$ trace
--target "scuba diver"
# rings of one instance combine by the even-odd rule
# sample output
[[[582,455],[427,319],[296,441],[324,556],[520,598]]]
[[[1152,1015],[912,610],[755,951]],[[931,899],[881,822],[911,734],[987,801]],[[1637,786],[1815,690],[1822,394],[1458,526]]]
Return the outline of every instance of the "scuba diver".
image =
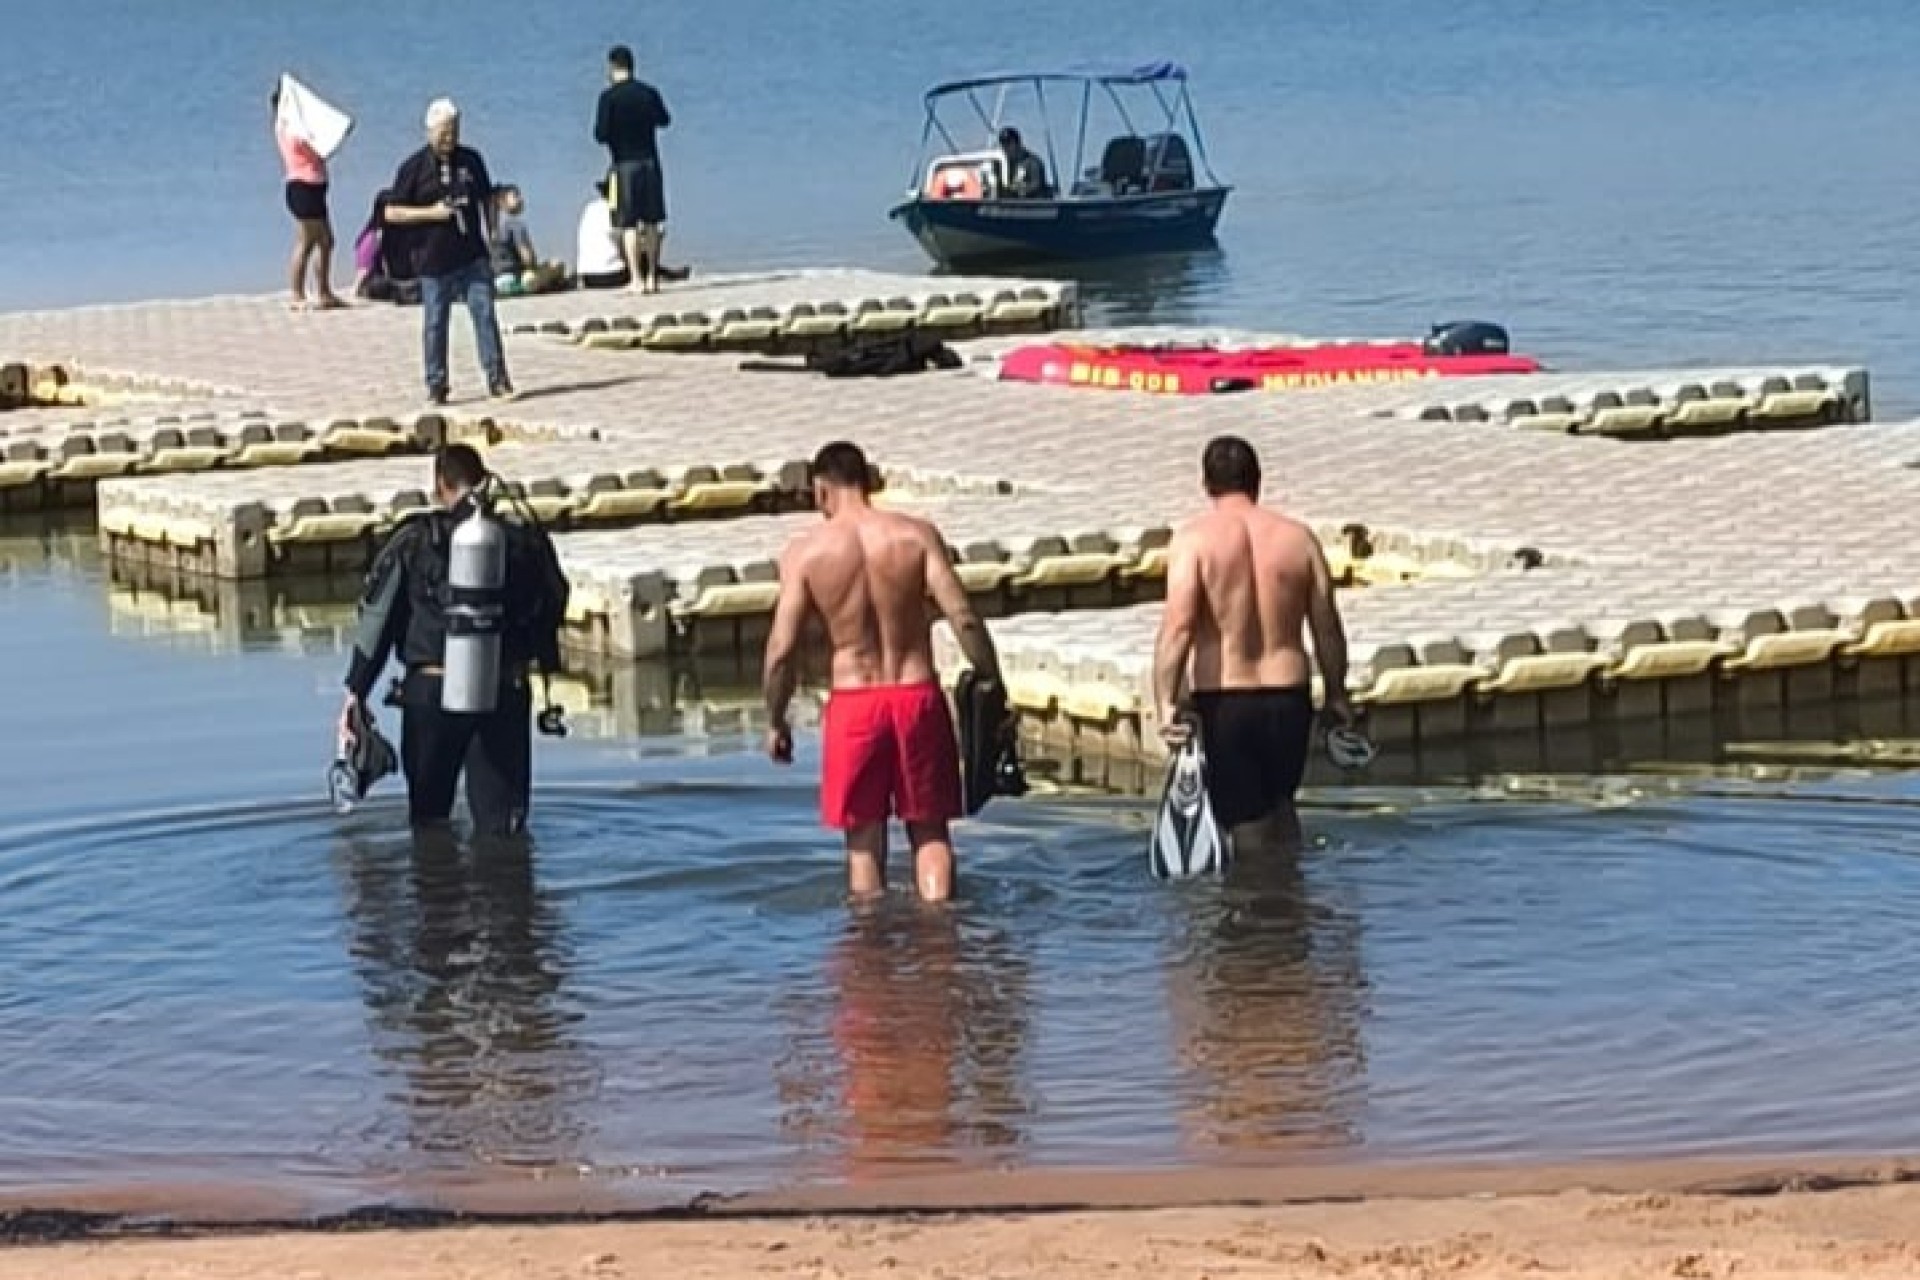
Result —
[[[504,489],[469,445],[444,446],[434,457],[434,494],[439,508],[411,516],[396,529],[368,572],[339,726],[343,755],[377,737],[367,700],[390,655],[396,652],[405,669],[385,701],[402,709],[400,764],[408,786],[410,822],[418,828],[447,823],[462,773],[476,835],[516,835],[524,830],[530,804],[532,704],[531,669],[537,666],[545,684],[559,667],[558,639],[570,590],[550,539],[529,510],[518,521],[496,518],[491,510]],[[549,689],[538,720],[541,733],[561,737],[566,729]]]

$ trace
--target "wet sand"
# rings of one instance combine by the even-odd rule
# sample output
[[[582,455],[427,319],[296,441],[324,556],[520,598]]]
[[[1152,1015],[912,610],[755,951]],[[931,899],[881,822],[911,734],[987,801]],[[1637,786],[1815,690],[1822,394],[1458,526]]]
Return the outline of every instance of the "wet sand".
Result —
[[[868,1277],[991,1277],[1076,1280],[1129,1275],[1177,1277],[1340,1277],[1347,1280],[1553,1276],[1574,1280],[1913,1276],[1920,1273],[1920,1170],[1912,1165],[1759,1167],[1664,1161],[1649,1165],[1520,1170],[1403,1170],[1376,1173],[1379,1194],[1366,1193],[1354,1172],[1244,1172],[1238,1205],[1177,1203],[1226,1196],[1233,1176],[1127,1174],[906,1181],[863,1197],[882,1211],[830,1212],[862,1201],[853,1189],[725,1202],[701,1219],[541,1224],[523,1221],[403,1231],[385,1229],[273,1230],[221,1226],[168,1239],[101,1239],[0,1248],[0,1280],[71,1276],[75,1280],[397,1280],[401,1277],[554,1278],[808,1276],[852,1280]],[[938,1211],[940,1202],[962,1203],[970,1185],[976,1202],[1160,1207]],[[0,1213],[0,1240],[26,1223]]]
[[[947,1216],[934,1219],[821,1218],[533,1227],[482,1227],[418,1233],[276,1234],[237,1238],[61,1245],[0,1251],[0,1280],[71,1277],[75,1280],[391,1280],[427,1276],[482,1280],[540,1278],[815,1276],[851,1280],[867,1277],[1029,1277],[1065,1280],[1122,1275],[1223,1278],[1244,1276],[1373,1278],[1558,1276],[1570,1280],[1619,1280],[1626,1277],[1909,1277],[1920,1273],[1920,1186],[1895,1186],[1754,1198],[1674,1195],[1602,1196],[1577,1191],[1549,1197],[1383,1201],[1306,1206]]]

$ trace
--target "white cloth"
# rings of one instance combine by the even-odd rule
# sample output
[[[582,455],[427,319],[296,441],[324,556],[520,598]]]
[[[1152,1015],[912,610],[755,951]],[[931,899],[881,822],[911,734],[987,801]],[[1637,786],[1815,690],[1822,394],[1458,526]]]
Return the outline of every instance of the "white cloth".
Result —
[[[425,128],[434,129],[445,123],[458,119],[459,113],[457,106],[452,100],[444,97],[435,100],[429,105],[425,117]]]
[[[284,131],[304,142],[323,160],[331,158],[352,130],[353,122],[351,118],[321,98],[291,75],[282,74],[275,121]]]
[[[597,196],[586,204],[582,211],[577,234],[575,271],[578,276],[614,274],[627,269],[619,237],[613,225],[611,209],[606,199]]]

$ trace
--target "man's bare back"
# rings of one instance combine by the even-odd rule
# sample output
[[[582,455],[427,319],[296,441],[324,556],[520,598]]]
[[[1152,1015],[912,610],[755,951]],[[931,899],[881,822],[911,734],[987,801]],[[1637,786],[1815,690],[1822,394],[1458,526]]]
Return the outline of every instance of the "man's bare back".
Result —
[[[822,727],[822,822],[846,833],[850,884],[857,894],[884,888],[887,820],[898,816],[914,846],[917,882],[924,897],[943,899],[951,892],[953,858],[947,825],[963,811],[955,730],[932,658],[930,600],[947,619],[964,653],[982,678],[999,679],[997,654],[956,573],[940,532],[929,522],[871,506],[872,468],[856,445],[839,441],[822,448],[812,465],[815,503],[827,519],[792,542],[781,559],[779,591],[762,671],[769,716],[768,753],[779,764],[792,760],[792,735],[786,714],[797,683],[795,657],[808,620],[819,618],[831,652],[831,691]]]
[[[1207,444],[1201,464],[1211,509],[1181,529],[1170,546],[1166,600],[1155,649],[1154,690],[1161,732],[1176,748],[1189,742],[1196,721],[1208,759],[1208,791],[1217,819],[1238,840],[1245,831],[1277,832],[1287,844],[1299,839],[1292,799],[1302,779],[1315,714],[1310,671],[1317,660],[1324,688],[1323,716],[1344,727],[1353,721],[1346,689],[1346,643],[1324,552],[1310,528],[1258,505],[1262,470],[1250,443],[1225,435]],[[1311,660],[1305,641],[1309,630],[1314,641]]]
[[[1187,560],[1199,597],[1195,611],[1191,685],[1194,690],[1306,686],[1310,681],[1310,663],[1304,635],[1312,603],[1327,571],[1317,538],[1302,524],[1250,503],[1220,507],[1190,522],[1179,534],[1170,552],[1173,560]]]
[[[831,684],[836,688],[919,683],[935,678],[928,599],[932,576],[948,564],[941,537],[926,521],[863,506],[847,512],[796,538],[783,557],[783,576],[791,572],[802,584],[810,610],[822,620],[831,654]]]

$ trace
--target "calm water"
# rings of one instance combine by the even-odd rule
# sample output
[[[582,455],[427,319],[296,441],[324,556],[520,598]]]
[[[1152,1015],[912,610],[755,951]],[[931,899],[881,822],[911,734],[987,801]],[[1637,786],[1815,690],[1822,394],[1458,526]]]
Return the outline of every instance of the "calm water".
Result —
[[[1229,885],[1167,890],[1144,878],[1138,801],[1037,798],[966,832],[964,898],[952,911],[847,910],[831,845],[813,826],[812,769],[772,771],[724,717],[659,737],[543,744],[534,849],[421,847],[395,831],[394,794],[343,822],[318,803],[341,660],[324,632],[225,649],[186,611],[164,626],[116,612],[83,539],[0,540],[0,631],[14,731],[0,748],[1,1187],[199,1178],[269,1184],[328,1205],[458,1175],[583,1177],[648,1200],[807,1178],[1006,1164],[1872,1150],[1920,1146],[1909,1081],[1920,1038],[1912,975],[1920,966],[1920,785],[1897,769],[1559,780],[1551,789],[1458,779],[1317,798],[1312,852]],[[1872,366],[1883,416],[1920,404],[1920,362],[1907,339],[1919,170],[1885,140],[1910,134],[1920,13],[1894,1],[1535,4],[1211,0],[1179,10],[1119,0],[884,9],[850,4],[655,6],[505,4],[268,6],[11,0],[0,102],[0,306],[276,286],[285,233],[264,94],[289,65],[361,119],[334,173],[342,232],[413,142],[424,101],[451,92],[497,171],[527,188],[541,243],[567,253],[579,197],[602,162],[586,131],[604,45],[631,39],[677,113],[667,152],[675,257],[712,269],[805,262],[921,265],[883,210],[906,180],[925,84],[980,67],[1174,55],[1190,63],[1215,165],[1237,185],[1217,253],[1096,273],[1089,285],[1105,317],[1381,333],[1465,314],[1505,320],[1524,346],[1564,365],[1833,356]]]
[[[472,0],[452,8],[361,0],[302,6],[126,0],[9,0],[7,76],[0,80],[0,306],[278,286],[287,233],[265,99],[277,73],[290,67],[356,115],[358,129],[335,164],[335,221],[348,234],[417,137],[425,102],[445,91],[465,105],[469,139],[528,193],[537,242],[570,257],[574,219],[604,159],[589,133],[605,45],[629,40],[677,115],[666,139],[673,257],[710,269],[817,262],[919,269],[919,251],[884,215],[908,180],[927,85],[985,68],[1175,57],[1188,63],[1215,167],[1234,184],[1217,256],[1128,271],[1094,289],[1112,316],[1399,334],[1463,314],[1506,321],[1524,347],[1560,364],[1826,357],[1865,361],[1881,379],[1881,407],[1911,413],[1920,402],[1920,362],[1907,338],[1920,172],[1890,140],[1910,134],[1920,103],[1909,56],[1920,43],[1920,11],[1900,0],[1761,0],[1496,2],[1198,0],[1181,8],[1129,0],[879,7],[842,0],[799,6],[756,0],[635,8],[605,0],[549,5]]]
[[[188,609],[169,624],[119,611],[83,538],[0,540],[5,656],[16,673],[0,855],[0,1016],[7,1028],[0,1190],[180,1180],[253,1185],[322,1209],[474,1178],[589,1188],[643,1204],[806,1179],[1024,1166],[1883,1151],[1920,1146],[1909,1068],[1920,1042],[1911,977],[1920,963],[1920,791],[1909,774],[1850,767],[1753,769],[1832,748],[1757,746],[1747,768],[1578,779],[1435,778],[1430,786],[1317,793],[1310,853],[1218,884],[1166,889],[1145,876],[1141,801],[1065,795],[997,806],[964,833],[964,891],[951,909],[925,910],[905,897],[850,911],[832,844],[813,827],[812,749],[791,773],[764,765],[741,730],[547,745],[532,846],[417,842],[399,830],[398,791],[342,820],[318,800],[340,657],[328,632],[244,633],[222,652]],[[1920,735],[1920,709],[1881,729]]]

